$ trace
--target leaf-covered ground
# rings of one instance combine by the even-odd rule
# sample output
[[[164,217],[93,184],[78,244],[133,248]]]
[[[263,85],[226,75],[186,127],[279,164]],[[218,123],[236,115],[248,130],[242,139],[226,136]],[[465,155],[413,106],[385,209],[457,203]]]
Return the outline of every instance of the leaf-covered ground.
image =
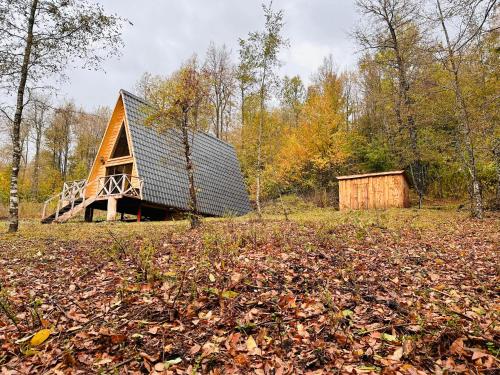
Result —
[[[387,374],[460,373],[498,373],[500,366],[499,288],[499,217],[494,215],[482,221],[475,221],[455,212],[397,210],[386,213],[311,213],[307,216],[293,216],[290,222],[274,219],[259,222],[248,219],[209,221],[198,231],[188,231],[182,223],[105,224],[25,225],[21,234],[0,238],[0,374],[64,373],[269,374],[383,373]]]

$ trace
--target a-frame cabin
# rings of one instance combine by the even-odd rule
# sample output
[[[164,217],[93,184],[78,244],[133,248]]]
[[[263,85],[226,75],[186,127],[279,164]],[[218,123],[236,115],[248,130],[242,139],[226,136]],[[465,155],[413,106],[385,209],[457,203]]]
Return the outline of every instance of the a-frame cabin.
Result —
[[[145,125],[147,102],[125,91],[121,91],[87,180],[66,182],[61,193],[51,198],[45,203],[41,221],[45,223],[66,221],[85,211],[85,221],[92,221],[94,210],[105,210],[109,221],[116,220],[118,214],[135,215],[137,219],[164,220],[183,214],[189,207],[188,182],[181,135],[179,131],[171,129],[160,132],[154,127]],[[192,135],[192,155],[199,214],[206,216],[241,215],[247,213],[251,208],[234,147],[210,135],[199,132]]]

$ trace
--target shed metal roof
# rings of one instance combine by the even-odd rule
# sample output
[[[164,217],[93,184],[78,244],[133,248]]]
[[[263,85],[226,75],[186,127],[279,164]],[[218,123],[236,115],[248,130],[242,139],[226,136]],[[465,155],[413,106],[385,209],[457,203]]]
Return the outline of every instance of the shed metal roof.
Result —
[[[405,173],[405,171],[403,170],[399,170],[397,171],[392,171],[382,172],[372,173],[353,175],[339,176],[338,175],[337,180],[346,180],[363,178],[372,177],[384,176],[393,175],[400,175]]]
[[[185,166],[184,150],[180,131],[176,129],[169,129],[160,132],[153,127],[145,125],[147,102],[122,89],[120,93],[124,104],[126,117],[128,122],[132,147],[139,176],[144,180],[143,196],[145,201],[184,210],[189,210],[189,201],[188,178]],[[250,205],[248,195],[234,148],[230,145],[208,134],[197,132],[192,136],[192,154],[194,169],[195,186],[197,190],[198,211],[204,215],[222,216],[226,214],[234,214],[241,215],[250,211]]]

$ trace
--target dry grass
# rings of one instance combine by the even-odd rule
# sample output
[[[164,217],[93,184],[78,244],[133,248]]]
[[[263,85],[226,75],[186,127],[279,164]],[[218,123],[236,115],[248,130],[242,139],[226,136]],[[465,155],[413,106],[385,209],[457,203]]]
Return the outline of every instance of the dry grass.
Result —
[[[319,223],[324,226],[335,226],[345,224],[350,224],[360,227],[368,227],[372,226],[389,229],[397,229],[408,228],[438,230],[442,228],[458,228],[463,220],[469,217],[468,211],[458,211],[452,207],[424,209],[398,209],[355,211],[340,212],[332,208],[318,208],[302,203],[299,207],[287,207],[288,219],[293,222],[301,224]],[[80,217],[68,223],[56,225],[41,225],[36,214],[33,218],[26,218],[21,220],[19,233],[12,235],[8,235],[12,238],[39,239],[82,239],[91,236],[98,239],[108,235],[109,230],[129,236],[146,235],[160,235],[164,232],[174,229],[186,230],[189,226],[186,220],[159,222],[118,222],[108,223],[101,221],[92,223],[85,223]],[[267,222],[284,221],[285,217],[280,205],[266,207],[262,220]],[[232,222],[238,223],[257,220],[255,212],[241,217],[211,218],[204,219],[203,223]],[[0,232],[6,232],[8,224],[5,220],[0,222]],[[104,216],[97,219],[103,221]]]
[[[26,201],[21,201],[20,206],[20,217],[24,219],[35,219],[39,218],[43,207],[43,203]],[[8,217],[8,205],[0,203],[0,220]]]

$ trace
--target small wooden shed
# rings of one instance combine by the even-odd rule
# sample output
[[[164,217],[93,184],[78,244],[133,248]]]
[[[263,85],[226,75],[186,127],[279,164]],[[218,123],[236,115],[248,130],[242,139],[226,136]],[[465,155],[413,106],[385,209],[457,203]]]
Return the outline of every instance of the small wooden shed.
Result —
[[[339,210],[345,210],[374,209],[383,209],[393,207],[409,207],[409,185],[406,177],[404,171],[394,171],[344,176],[337,177],[339,184]]]

